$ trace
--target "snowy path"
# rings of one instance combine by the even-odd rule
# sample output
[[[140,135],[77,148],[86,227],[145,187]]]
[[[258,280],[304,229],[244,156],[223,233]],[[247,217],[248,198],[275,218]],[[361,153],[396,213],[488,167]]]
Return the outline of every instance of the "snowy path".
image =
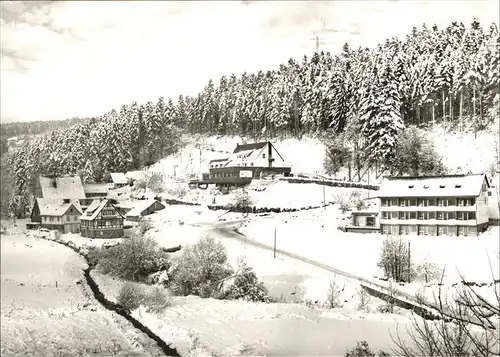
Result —
[[[383,294],[391,295],[391,291],[387,287],[353,274],[302,256],[279,249],[276,249],[276,253],[282,256],[285,256],[296,261],[310,265],[325,271],[339,275],[347,279],[352,283],[358,283],[359,285],[367,287]],[[244,242],[246,244],[252,245],[269,251],[273,251],[273,247],[268,246],[268,245],[249,238],[242,234],[234,231],[233,230],[235,226],[245,221],[244,219],[236,220],[217,223],[211,231],[220,237],[231,238]],[[426,303],[423,305],[415,301],[415,297],[414,296],[401,291],[394,287],[395,294],[393,291],[392,293],[397,299],[404,303],[412,305],[426,311],[432,311],[437,312],[437,308],[434,304]]]
[[[1,270],[2,334],[1,355],[87,355],[91,354],[141,356],[161,355],[161,352],[153,341],[140,332],[130,328],[129,324],[125,319],[102,308],[93,298],[83,279],[82,272],[86,265],[82,258],[70,250],[55,243],[18,234],[1,236]]]

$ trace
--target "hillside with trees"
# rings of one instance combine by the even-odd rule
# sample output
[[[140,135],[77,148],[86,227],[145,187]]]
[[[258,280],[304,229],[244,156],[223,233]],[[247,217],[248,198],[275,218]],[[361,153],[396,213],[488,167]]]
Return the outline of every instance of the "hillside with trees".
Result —
[[[86,182],[104,180],[109,172],[139,169],[178,149],[182,134],[234,135],[254,139],[315,135],[335,143],[340,164],[357,166],[358,171],[375,164],[380,171],[415,172],[415,167],[404,169],[397,166],[398,139],[404,128],[441,123],[447,127],[460,130],[471,126],[476,132],[488,126],[498,112],[500,101],[500,41],[497,24],[493,23],[485,28],[475,18],[469,25],[455,22],[440,30],[437,26],[414,28],[404,39],[392,38],[372,49],[364,48],[352,49],[346,43],[339,54],[316,53],[299,61],[292,59],[272,71],[222,77],[216,82],[210,80],[199,94],[192,97],[180,96],[177,101],[160,99],[141,105],[135,102],[96,118],[91,118],[28,142],[21,148],[5,155],[2,170],[11,169],[14,190],[9,197],[27,198],[39,173],[55,175],[79,173]],[[406,138],[418,140],[416,133],[408,132]],[[438,163],[430,165],[431,169],[442,170]]]

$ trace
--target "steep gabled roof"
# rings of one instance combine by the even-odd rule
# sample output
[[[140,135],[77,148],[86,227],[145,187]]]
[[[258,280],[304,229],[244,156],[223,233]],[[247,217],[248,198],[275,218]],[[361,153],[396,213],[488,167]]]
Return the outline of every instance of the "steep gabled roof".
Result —
[[[241,151],[253,150],[260,149],[266,146],[269,142],[267,140],[266,142],[262,142],[247,144],[237,145],[237,146],[233,152],[233,154],[237,153]]]
[[[80,220],[82,220],[91,221],[95,219],[101,211],[108,203],[114,208],[118,215],[124,218],[121,214],[114,206],[109,200],[105,199],[101,200],[93,200],[93,201],[80,218]]]
[[[226,158],[222,158],[210,160],[209,162],[210,164],[213,163],[223,162],[228,160],[227,156]]]
[[[55,178],[40,176],[39,181],[42,192],[43,198],[62,199],[85,199],[86,197],[82,183],[82,182],[79,176],[71,176],[55,177]]]
[[[130,216],[139,216],[141,213],[152,205],[156,203],[157,203],[164,207],[161,209],[165,208],[165,205],[158,201],[153,199],[148,200],[142,201],[137,203],[134,208],[125,214],[125,217]]]
[[[110,174],[112,182],[116,184],[127,184],[128,182],[127,178],[124,173],[112,173]]]
[[[37,198],[36,201],[38,205],[40,212],[40,216],[61,216],[65,214],[68,210],[71,207],[75,208],[81,215],[82,210],[78,200],[73,200],[69,202],[71,203],[66,203],[62,200],[56,199],[49,199]]]
[[[474,174],[472,175],[459,175],[437,176],[407,177],[386,177],[382,182],[380,189],[378,193],[378,197],[457,197],[461,196],[466,197],[477,197],[480,193],[484,181],[489,186],[489,182],[484,174]]]

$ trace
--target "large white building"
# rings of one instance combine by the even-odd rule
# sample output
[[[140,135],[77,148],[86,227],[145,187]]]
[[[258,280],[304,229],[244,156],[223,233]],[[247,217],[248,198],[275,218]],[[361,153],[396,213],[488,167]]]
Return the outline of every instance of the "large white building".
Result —
[[[475,175],[461,175],[409,177],[385,177],[381,185],[378,195],[380,202],[380,211],[379,215],[381,232],[386,234],[449,235],[453,236],[464,235],[476,235],[486,228],[490,220],[498,217],[498,202],[485,173]]]

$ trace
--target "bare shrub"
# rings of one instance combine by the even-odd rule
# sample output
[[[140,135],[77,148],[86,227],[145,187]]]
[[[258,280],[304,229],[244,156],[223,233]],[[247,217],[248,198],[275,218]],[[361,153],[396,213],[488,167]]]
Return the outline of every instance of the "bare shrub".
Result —
[[[386,238],[383,242],[382,250],[381,250],[377,266],[383,269],[386,277],[395,280],[396,282],[409,281],[411,273],[411,264],[408,244],[399,236],[395,237],[391,236]]]
[[[327,308],[338,308],[342,307],[340,296],[341,292],[344,288],[341,289],[337,284],[336,281],[336,276],[334,276],[334,278],[330,281],[329,288],[326,301],[325,304]]]
[[[351,209],[348,196],[344,194],[336,194],[333,198],[333,203],[338,205],[341,212],[344,214],[350,210]]]
[[[394,308],[396,300],[397,292],[397,285],[392,281],[394,280],[389,280],[389,284],[386,292],[388,296],[386,301],[381,305],[377,307],[377,312],[384,313],[394,313]]]
[[[144,295],[143,298],[142,304],[146,307],[146,311],[152,313],[160,313],[164,311],[171,303],[170,297],[165,289],[160,287],[155,287],[151,292]]]
[[[141,219],[141,220],[139,223],[139,231],[141,235],[145,234],[147,231],[153,228],[153,224],[149,220],[145,219]]]
[[[263,283],[259,281],[253,269],[247,265],[247,263],[241,256],[238,260],[238,267],[230,285],[228,286],[223,298],[228,299],[242,299],[246,301],[259,302],[270,302],[271,298],[269,297],[268,292]]]
[[[395,344],[394,353],[399,356],[411,357],[416,356],[459,356],[463,357],[482,356],[500,356],[500,340],[498,336],[500,313],[500,295],[498,283],[493,283],[494,301],[487,299],[476,291],[473,287],[466,285],[462,276],[462,285],[451,300],[444,297],[440,288],[435,301],[439,311],[438,315],[439,319],[431,321],[413,316],[411,328],[407,331],[411,342],[411,346],[397,334],[396,338],[392,337]],[[496,279],[492,272],[493,280]]]
[[[134,236],[126,239],[119,245],[106,249],[100,249],[94,259],[98,258],[98,263],[97,267],[102,273],[116,276],[123,279],[135,281],[146,281],[148,276],[152,273],[159,271],[168,269],[168,257],[154,239],[138,236]]]
[[[238,209],[242,209],[249,208],[252,204],[251,198],[247,190],[243,189],[238,189],[233,191],[233,197],[229,205],[230,208]]]
[[[195,245],[185,247],[183,252],[177,261],[173,273],[173,278],[172,289],[174,293],[182,295],[197,295],[203,297],[217,297],[220,293],[224,280],[231,276],[233,272],[228,262],[227,252],[223,244],[210,237],[204,237]]]
[[[166,189],[166,193],[167,193],[172,196],[180,199],[184,198],[187,194],[188,193],[188,189],[184,186],[180,184],[175,184],[171,186],[170,186]]]
[[[371,299],[370,300],[370,296],[363,287],[359,287],[357,293],[359,299],[357,305],[357,309],[360,311],[370,312],[369,304]]]
[[[424,281],[426,284],[434,281],[438,281],[444,272],[444,268],[440,268],[434,264],[429,262],[425,262],[415,267],[414,278],[420,281]]]
[[[369,344],[365,341],[363,341],[359,342],[358,340],[355,347],[350,350],[346,352],[345,357],[389,357],[389,354],[383,351],[379,351],[379,352],[380,353],[376,354],[370,349]]]
[[[161,173],[157,172],[151,172],[149,173],[145,173],[143,177],[135,182],[135,189],[148,189],[155,193],[160,193],[164,191],[164,178]]]
[[[139,287],[132,283],[126,282],[120,289],[117,297],[117,301],[121,306],[130,311],[137,309],[141,304],[143,300],[144,296],[143,292]]]

